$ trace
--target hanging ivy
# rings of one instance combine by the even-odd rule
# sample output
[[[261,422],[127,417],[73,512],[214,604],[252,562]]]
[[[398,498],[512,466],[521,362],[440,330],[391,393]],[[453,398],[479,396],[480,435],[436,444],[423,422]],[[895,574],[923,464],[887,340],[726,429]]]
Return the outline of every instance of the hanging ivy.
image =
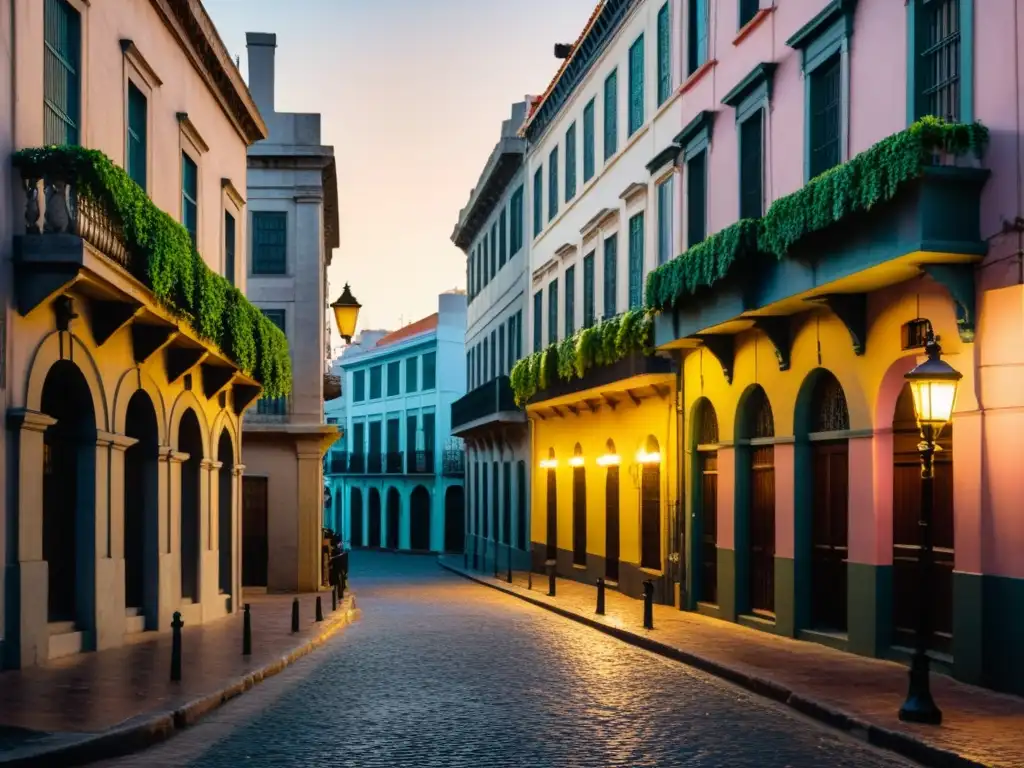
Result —
[[[261,383],[265,397],[278,397],[291,393],[291,363],[286,336],[222,276],[212,271],[194,248],[190,235],[182,225],[154,203],[126,172],[100,151],[70,145],[24,149],[14,154],[13,162],[24,178],[64,179],[72,184],[75,194],[96,204],[122,230],[126,246],[131,255],[130,266],[132,273],[150,289],[161,304],[191,325],[200,337],[215,344],[246,373]]]

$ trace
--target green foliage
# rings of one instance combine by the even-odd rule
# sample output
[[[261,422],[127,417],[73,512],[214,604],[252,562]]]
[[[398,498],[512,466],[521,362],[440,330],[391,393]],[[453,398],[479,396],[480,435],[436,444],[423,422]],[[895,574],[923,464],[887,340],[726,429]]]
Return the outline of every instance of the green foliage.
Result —
[[[904,184],[919,177],[926,167],[935,163],[936,155],[961,156],[972,153],[980,157],[988,143],[988,129],[980,124],[955,124],[933,117],[924,117],[905,130],[888,137],[848,161],[817,176],[796,192],[776,200],[760,220],[742,220],[716,233],[650,273],[647,279],[645,301],[648,308],[663,311],[672,309],[687,297],[724,279],[738,264],[751,263],[761,253],[783,259],[801,239],[893,198]]]
[[[653,353],[651,316],[646,310],[634,310],[604,321],[595,326],[581,330],[571,336],[517,362],[510,373],[510,384],[518,405],[522,406],[537,393],[546,389],[559,380],[568,381],[583,377],[590,368],[614,364],[636,351],[649,356]]]
[[[101,152],[74,146],[52,146],[22,150],[14,154],[13,162],[24,178],[47,178],[68,180],[79,198],[89,200],[101,209],[122,232],[129,253],[131,273],[150,289],[161,304],[189,323],[200,337],[219,346],[245,373],[252,374],[262,384],[264,397],[278,397],[291,392],[291,363],[285,335],[223,277],[211,271],[193,246],[191,238],[183,226],[154,203],[126,172]]]

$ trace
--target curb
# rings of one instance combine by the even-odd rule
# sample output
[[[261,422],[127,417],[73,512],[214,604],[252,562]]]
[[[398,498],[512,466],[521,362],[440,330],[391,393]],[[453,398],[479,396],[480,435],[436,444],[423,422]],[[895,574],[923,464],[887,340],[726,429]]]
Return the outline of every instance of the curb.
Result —
[[[199,697],[173,710],[139,716],[96,735],[86,735],[80,739],[7,760],[0,758],[1,768],[44,768],[55,765],[76,766],[127,755],[153,746],[174,736],[177,732],[193,725],[210,712],[276,674],[322,645],[340,630],[360,617],[354,595],[348,595],[333,615],[340,615],[319,633],[285,654],[229,682],[219,690]]]
[[[498,582],[479,577],[438,558],[440,567],[466,579],[514,597],[604,633],[629,644],[685,664],[739,686],[751,692],[787,706],[826,725],[843,731],[857,739],[908,758],[930,768],[990,768],[987,764],[981,763],[902,732],[881,727],[793,691],[780,683],[744,672],[735,668],[620,627],[611,626],[593,618],[543,601]]]

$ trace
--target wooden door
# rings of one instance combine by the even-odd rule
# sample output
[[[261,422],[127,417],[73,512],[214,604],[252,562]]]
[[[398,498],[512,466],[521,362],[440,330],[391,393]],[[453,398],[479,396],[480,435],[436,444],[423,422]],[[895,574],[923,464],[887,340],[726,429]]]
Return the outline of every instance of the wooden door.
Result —
[[[242,543],[242,578],[243,586],[259,586],[266,587],[268,583],[268,481],[267,477],[243,476]]]
[[[607,468],[606,485],[606,546],[605,579],[618,583],[619,577],[620,537],[619,496],[619,466],[611,466]]]
[[[701,492],[701,517],[700,566],[701,577],[700,588],[700,601],[717,605],[717,493],[718,487],[717,450],[699,452],[699,457]]]
[[[811,622],[815,628],[844,632],[847,628],[847,572],[848,544],[848,443],[844,440],[839,442],[817,443],[813,444],[813,476],[812,555],[811,569],[812,589]]]
[[[750,604],[753,611],[774,613],[775,506],[774,449],[771,445],[754,448],[752,452],[751,471],[750,568]]]

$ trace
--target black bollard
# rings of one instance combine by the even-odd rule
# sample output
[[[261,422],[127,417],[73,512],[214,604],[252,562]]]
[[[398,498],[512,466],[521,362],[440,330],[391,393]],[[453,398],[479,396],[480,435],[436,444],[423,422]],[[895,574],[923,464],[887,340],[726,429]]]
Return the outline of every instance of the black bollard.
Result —
[[[176,682],[181,680],[182,658],[182,644],[181,631],[183,624],[180,612],[174,612],[171,625],[172,631],[172,642],[170,680]]]
[[[597,578],[597,602],[596,613],[599,615],[605,615],[605,582],[604,578]]]
[[[299,601],[297,597],[293,599],[292,612],[291,631],[294,633],[299,631]]]
[[[331,591],[332,599],[332,612],[337,611],[337,604],[338,586],[336,582],[332,587],[332,593]]]
[[[643,582],[644,596],[644,628],[650,630],[654,629],[653,622],[653,606],[654,584],[652,580],[646,580]]]
[[[346,586],[347,584],[347,574],[343,573],[341,579],[339,589],[339,600],[344,600]]]
[[[316,599],[315,614],[315,622],[321,622],[324,620],[322,608],[321,596],[317,595]]]
[[[556,596],[556,580],[555,565],[552,563],[548,563],[546,567],[548,568],[549,587],[548,596]]]
[[[244,605],[243,622],[243,631],[242,652],[243,656],[251,655],[251,625],[250,606],[248,603]]]

